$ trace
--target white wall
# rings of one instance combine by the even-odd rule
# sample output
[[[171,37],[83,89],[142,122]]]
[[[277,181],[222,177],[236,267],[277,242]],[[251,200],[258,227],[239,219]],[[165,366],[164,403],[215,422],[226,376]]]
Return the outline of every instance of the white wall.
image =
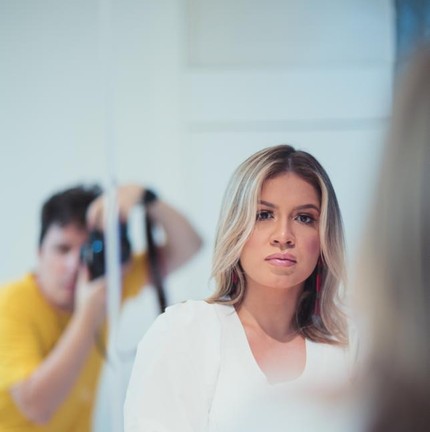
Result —
[[[121,182],[134,181],[152,185],[167,199],[187,214],[201,232],[206,242],[205,248],[197,258],[167,281],[172,301],[207,295],[213,237],[223,191],[233,169],[246,157],[258,149],[280,143],[289,143],[313,153],[327,169],[337,191],[344,217],[351,261],[356,250],[380,156],[381,136],[388,113],[392,82],[391,71],[393,60],[393,10],[389,0],[198,0],[129,0],[121,2],[114,1],[113,50],[114,99],[112,104],[116,142],[116,176]],[[88,0],[60,1],[0,0],[0,114],[1,172],[0,193],[2,208],[0,263],[0,280],[8,280],[34,267],[38,227],[38,213],[42,200],[55,190],[82,181],[104,182],[107,178],[100,65],[98,59],[98,22],[97,2]],[[149,323],[150,291],[128,307],[121,323],[127,327],[119,343],[132,349]],[[100,430],[107,431],[106,402],[102,400],[98,422]],[[132,362],[129,358],[124,364],[125,380]]]

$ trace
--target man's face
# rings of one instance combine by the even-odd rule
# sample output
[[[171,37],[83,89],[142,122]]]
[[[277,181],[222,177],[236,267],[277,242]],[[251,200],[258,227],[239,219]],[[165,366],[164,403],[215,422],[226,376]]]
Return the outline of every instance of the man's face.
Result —
[[[74,302],[74,297],[80,261],[80,249],[86,240],[88,234],[86,230],[81,228],[75,224],[72,223],[64,226],[54,224],[49,227],[46,233],[39,250],[38,263],[37,280],[42,293],[49,302],[57,308],[69,311],[73,310]]]

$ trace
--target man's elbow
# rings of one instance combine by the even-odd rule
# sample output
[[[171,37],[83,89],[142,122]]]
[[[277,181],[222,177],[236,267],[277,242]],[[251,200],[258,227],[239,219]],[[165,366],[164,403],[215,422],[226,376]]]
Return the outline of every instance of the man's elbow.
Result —
[[[186,264],[197,254],[202,247],[203,241],[201,237],[197,235],[195,235],[182,244],[179,248],[174,249],[170,250],[169,248],[164,249],[167,265],[167,274],[172,272]]]
[[[34,411],[36,410],[29,412],[28,410],[27,414],[23,413],[24,416],[29,420],[36,425],[41,426],[46,425],[52,418],[54,413],[49,413],[45,411]]]
[[[187,245],[184,245],[184,247],[182,251],[182,259],[181,266],[190,260],[199,252],[203,245],[203,241],[201,237],[200,236],[196,234],[193,238],[188,241]]]
[[[36,425],[41,426],[45,425],[53,418],[54,412],[50,412],[44,409],[42,409],[32,406],[25,406],[16,404],[19,410],[24,417],[31,422]]]
[[[12,388],[11,391],[11,395],[14,402],[21,415],[34,424],[40,426],[46,425],[52,418],[55,412],[54,410],[50,410],[45,407],[40,406],[41,397],[35,398],[39,400],[31,400],[25,397],[22,393],[18,388]]]
[[[192,246],[193,246],[190,258],[195,255],[199,252],[203,245],[203,239],[198,235],[197,235],[194,241]]]

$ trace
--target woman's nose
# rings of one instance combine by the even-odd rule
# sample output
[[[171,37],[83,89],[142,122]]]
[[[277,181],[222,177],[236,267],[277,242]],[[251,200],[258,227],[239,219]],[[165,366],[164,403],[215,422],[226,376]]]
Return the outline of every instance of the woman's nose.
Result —
[[[290,222],[279,221],[276,227],[271,236],[270,243],[275,246],[281,247],[281,249],[287,248],[294,247],[295,243],[295,237]]]

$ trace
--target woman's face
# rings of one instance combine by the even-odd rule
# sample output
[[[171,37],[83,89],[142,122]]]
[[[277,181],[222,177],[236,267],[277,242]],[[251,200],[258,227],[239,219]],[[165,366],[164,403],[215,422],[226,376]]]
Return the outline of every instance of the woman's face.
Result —
[[[286,289],[294,288],[301,289],[305,281],[312,273],[317,263],[320,253],[319,225],[320,207],[320,202],[317,192],[314,187],[297,175],[290,172],[265,181],[259,198],[255,225],[254,230],[245,244],[240,257],[240,262],[245,274],[248,289],[263,287]]]

